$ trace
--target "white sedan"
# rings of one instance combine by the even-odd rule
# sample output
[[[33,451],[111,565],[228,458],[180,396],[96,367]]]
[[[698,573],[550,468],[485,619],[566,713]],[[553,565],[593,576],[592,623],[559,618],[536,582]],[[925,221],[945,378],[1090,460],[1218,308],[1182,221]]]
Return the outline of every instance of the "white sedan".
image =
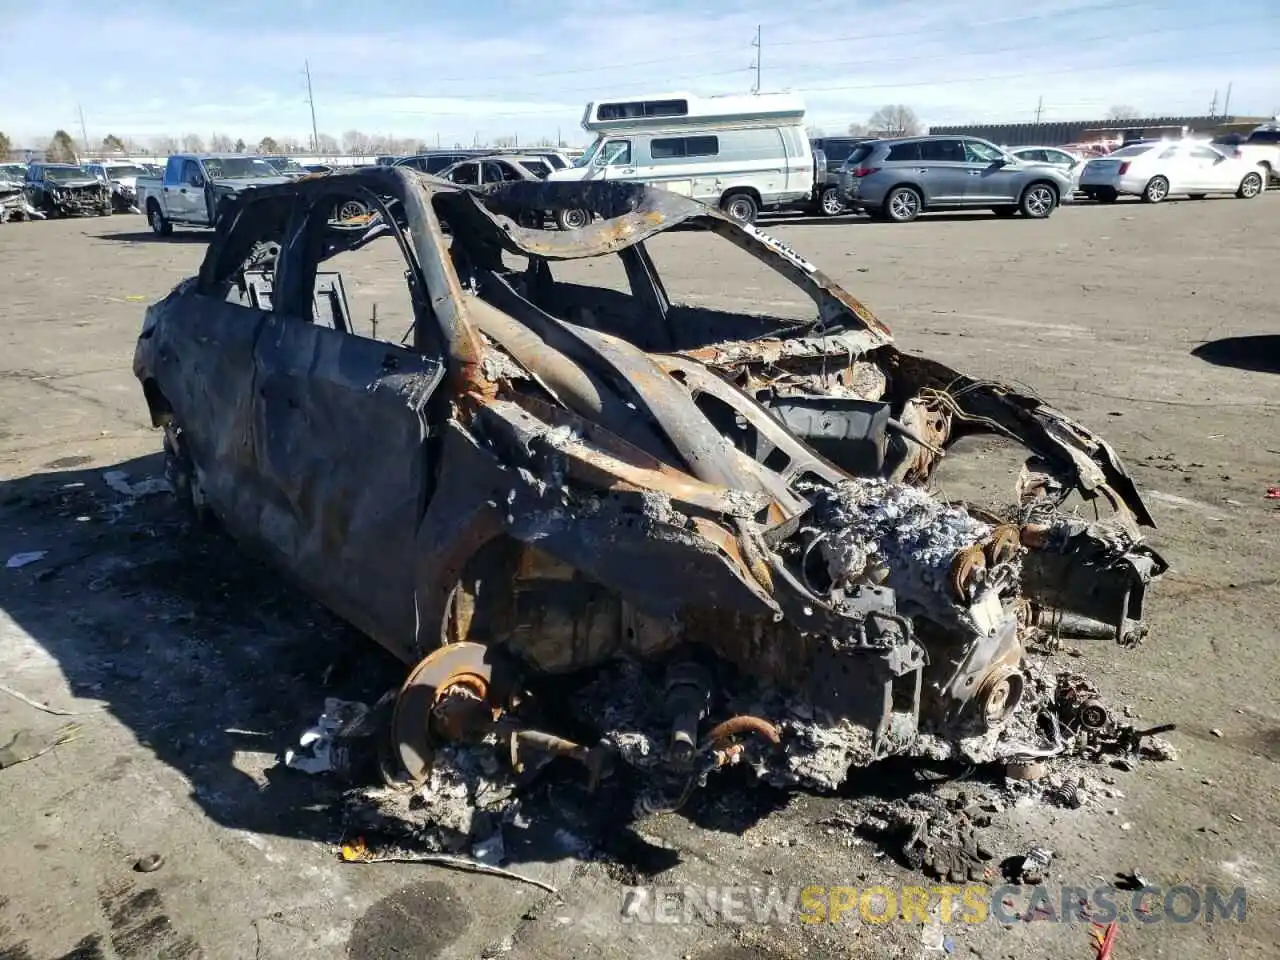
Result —
[[[1081,172],[1079,187],[1089,198],[1102,202],[1113,202],[1122,194],[1139,196],[1146,202],[1159,202],[1174,194],[1184,194],[1198,200],[1210,193],[1233,193],[1240,198],[1254,198],[1264,190],[1266,180],[1257,166],[1229,156],[1203,141],[1181,140],[1138,143],[1120,148],[1107,156],[1088,161]]]

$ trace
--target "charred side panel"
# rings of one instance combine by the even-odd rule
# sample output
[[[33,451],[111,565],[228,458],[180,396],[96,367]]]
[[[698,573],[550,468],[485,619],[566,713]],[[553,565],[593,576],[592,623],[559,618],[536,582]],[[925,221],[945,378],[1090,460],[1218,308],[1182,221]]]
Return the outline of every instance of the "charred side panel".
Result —
[[[426,406],[442,375],[441,363],[390,345],[195,294],[191,283],[152,309],[150,326],[140,338],[135,367],[148,390],[158,422],[172,419],[180,428],[201,490],[231,534],[261,548],[331,608],[389,648],[411,659],[414,625],[412,554],[414,533],[425,502],[429,473]]]
[[[271,317],[263,325],[256,351],[253,455],[261,481],[277,495],[266,502],[256,522],[261,536],[288,557],[287,563],[334,609],[391,649],[403,648],[414,635],[412,550],[415,530],[425,504],[429,476],[427,402],[443,376],[442,364],[388,344],[353,336],[291,318]]]

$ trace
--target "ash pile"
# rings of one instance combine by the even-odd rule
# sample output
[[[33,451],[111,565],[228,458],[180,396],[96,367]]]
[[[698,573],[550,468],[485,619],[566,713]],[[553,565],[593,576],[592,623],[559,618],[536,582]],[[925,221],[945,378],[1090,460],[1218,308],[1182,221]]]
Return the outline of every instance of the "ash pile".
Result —
[[[1054,854],[1046,846],[1012,851],[999,831],[1001,814],[1037,806],[1121,816],[1123,776],[1141,763],[1174,760],[1177,752],[1165,736],[1175,725],[1140,726],[1127,708],[1112,708],[1087,678],[1070,670],[1052,670],[1046,659],[1028,656],[1021,666],[1027,684],[1018,711],[996,732],[958,741],[922,732],[893,756],[879,757],[868,729],[815,714],[812,706],[760,685],[740,672],[679,659],[661,665],[628,658],[614,661],[555,691],[564,708],[539,720],[594,733],[590,747],[552,735],[494,729],[440,745],[419,783],[402,778],[385,732],[395,700],[391,691],[374,707],[333,700],[285,763],[304,772],[335,774],[346,783],[342,806],[343,836],[375,844],[380,858],[405,859],[440,853],[468,857],[481,864],[500,865],[537,818],[565,852],[583,858],[613,859],[613,834],[621,827],[681,810],[697,789],[740,790],[750,783],[840,797],[838,810],[816,821],[815,826],[872,846],[901,865],[944,882],[990,881],[998,868],[1010,883],[1038,884],[1046,877]],[[672,712],[691,717],[706,710],[706,689],[715,684],[736,716],[704,734],[700,743],[672,732]],[[750,774],[718,782],[711,775],[728,767]],[[1047,646],[1060,645],[1062,637],[1040,633]]]

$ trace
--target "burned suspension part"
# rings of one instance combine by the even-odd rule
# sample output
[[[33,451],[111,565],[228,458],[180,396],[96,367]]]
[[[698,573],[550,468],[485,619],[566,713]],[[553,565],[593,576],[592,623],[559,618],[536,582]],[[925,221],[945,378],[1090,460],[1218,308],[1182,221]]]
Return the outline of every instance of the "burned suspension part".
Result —
[[[200,273],[149,310],[134,362],[156,425],[180,428],[203,497],[232,534],[261,546],[323,601],[413,667],[396,705],[392,745],[407,778],[422,781],[441,745],[500,739],[517,758],[534,749],[597,763],[589,740],[539,721],[538,691],[559,678],[585,678],[627,659],[666,677],[628,716],[617,716],[616,698],[570,698],[624,762],[656,778],[651,809],[666,808],[713,771],[750,757],[764,769],[793,769],[799,752],[844,739],[836,762],[806,766],[795,782],[833,787],[850,767],[916,749],[925,734],[962,751],[969,737],[995,734],[1020,708],[1028,600],[1132,622],[1145,584],[1163,572],[1163,562],[1136,539],[1075,521],[1041,496],[1025,500],[1020,514],[968,512],[921,489],[956,439],[982,431],[1022,442],[1058,486],[1112,499],[1120,516],[1150,522],[1134,486],[1107,444],[1036,398],[897,351],[887,330],[864,306],[788,247],[683,197],[629,184],[512,183],[482,193],[399,168],[380,168],[248,190],[222,216]],[[644,243],[679,224],[699,226],[791,281],[815,303],[815,318],[804,322],[685,306],[670,300]],[[404,345],[357,335],[317,295],[320,263],[388,236],[401,251],[415,320]],[[623,262],[631,294],[565,284],[552,269],[559,261],[617,255]],[[270,296],[250,306],[235,299],[262,243],[273,243]],[[572,233],[527,228],[528,211],[587,208],[600,217]],[[361,228],[338,230],[330,211],[353,196],[372,211]],[[510,268],[503,253],[526,258],[527,267]]]

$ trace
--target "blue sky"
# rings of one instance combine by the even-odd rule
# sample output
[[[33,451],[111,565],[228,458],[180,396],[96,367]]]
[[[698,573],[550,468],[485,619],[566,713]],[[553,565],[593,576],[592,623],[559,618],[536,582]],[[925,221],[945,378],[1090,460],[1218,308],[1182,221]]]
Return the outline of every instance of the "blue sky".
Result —
[[[5,36],[0,54],[0,128],[19,144],[41,144],[59,126],[79,137],[79,104],[92,142],[109,132],[136,139],[220,132],[252,142],[265,135],[305,139],[311,131],[302,64],[310,60],[319,130],[340,137],[347,129],[448,143],[516,134],[523,140],[560,133],[572,143],[586,140],[579,124],[586,100],[680,89],[705,94],[750,91],[756,24],[763,32],[762,88],[802,93],[813,125],[835,134],[888,102],[909,104],[925,123],[1031,120],[1042,96],[1044,119],[1088,118],[1121,103],[1160,114],[1207,113],[1216,88],[1220,110],[1230,81],[1232,113],[1270,115],[1280,107],[1280,3],[1275,0],[1149,0],[987,0],[726,2],[654,0],[481,0],[419,7],[404,0],[290,0],[284,3],[135,0],[122,4],[68,0],[47,4],[0,0]]]

